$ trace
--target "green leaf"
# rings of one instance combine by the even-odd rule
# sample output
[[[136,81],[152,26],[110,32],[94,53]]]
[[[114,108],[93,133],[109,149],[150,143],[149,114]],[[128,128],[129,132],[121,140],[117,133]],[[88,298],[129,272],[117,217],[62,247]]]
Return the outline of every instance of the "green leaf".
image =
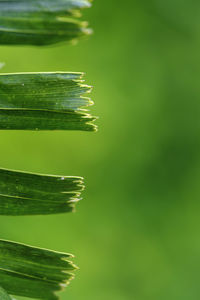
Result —
[[[83,73],[52,72],[54,73],[30,73],[0,74],[0,129],[7,130],[75,130],[96,131],[96,126],[92,123],[96,118],[87,113],[87,111],[81,108],[93,104],[90,98],[84,96],[90,92],[92,87],[85,85],[82,79]]]
[[[0,287],[0,299],[3,300],[12,300],[12,298],[8,295],[6,291]]]
[[[91,33],[91,30],[87,28],[87,23],[77,19],[80,15],[80,9],[92,6],[91,5],[91,1],[85,0],[27,0],[0,0],[0,44],[22,44],[43,45],[47,45],[63,41],[70,41],[82,37]]]
[[[6,290],[8,294],[38,299],[53,300],[59,298],[54,294],[68,285],[70,281],[74,276],[72,272],[78,268],[71,262],[72,255],[29,246],[13,242],[2,240],[0,240],[0,282],[2,287]],[[8,297],[4,300],[10,300]]]
[[[35,215],[42,214],[44,215],[70,212],[74,211],[75,205],[80,199],[80,194],[84,187],[83,184],[83,178],[79,177],[56,176],[35,174],[31,173],[20,172],[3,169],[0,169],[0,215],[11,215],[15,216],[20,215]]]

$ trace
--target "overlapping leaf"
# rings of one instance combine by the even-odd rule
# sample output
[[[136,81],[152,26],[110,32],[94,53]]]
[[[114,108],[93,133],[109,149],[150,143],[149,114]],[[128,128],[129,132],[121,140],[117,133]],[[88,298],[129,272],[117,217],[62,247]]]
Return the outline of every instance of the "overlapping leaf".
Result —
[[[92,131],[96,130],[96,126],[93,123],[96,117],[93,117],[81,108],[94,104],[88,97],[83,96],[91,91],[91,87],[83,84],[82,73],[76,73],[56,72],[54,73],[32,73],[0,74],[0,129],[9,130],[79,130]]]
[[[47,45],[63,41],[68,41],[76,39],[89,34],[92,31],[87,28],[87,23],[79,20],[78,17],[80,14],[80,9],[91,6],[91,0],[21,0],[0,0],[0,44],[22,44],[43,45]]]
[[[12,300],[12,298],[8,295],[6,291],[0,287],[0,299],[3,300]]]
[[[80,200],[80,194],[83,189],[83,180],[81,177],[51,176],[12,171],[4,169],[0,169],[0,215],[25,215],[52,214],[70,212],[74,210],[76,202]]]
[[[72,272],[77,268],[71,261],[73,256],[69,254],[57,252],[39,248],[31,247],[26,245],[8,241],[0,240],[0,283],[2,288],[6,290],[8,294],[15,295],[37,299],[44,299],[55,300],[59,298],[54,293],[63,289],[74,276]],[[0,289],[0,296],[3,295],[0,299],[3,300],[10,300],[9,296],[4,291]]]

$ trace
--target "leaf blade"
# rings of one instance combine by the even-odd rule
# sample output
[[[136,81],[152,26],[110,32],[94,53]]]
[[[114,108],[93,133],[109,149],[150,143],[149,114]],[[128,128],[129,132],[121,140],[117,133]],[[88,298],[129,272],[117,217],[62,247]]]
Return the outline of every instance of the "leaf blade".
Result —
[[[1,285],[9,294],[38,299],[59,299],[54,293],[60,291],[69,284],[74,275],[70,271],[74,271],[78,268],[71,262],[72,255],[68,254],[30,246],[23,244],[2,240],[0,240],[0,279]]]
[[[0,169],[0,215],[10,215],[14,216],[25,215],[42,215],[64,213],[74,211],[76,203],[81,199],[80,195],[84,187],[82,177],[45,175],[15,171],[4,169]]]
[[[49,0],[35,0],[23,1],[25,0],[13,1],[0,1],[0,44],[20,44],[43,45],[47,45],[63,41],[69,41],[80,38],[91,33],[87,26],[87,24],[78,20],[77,18],[80,14],[80,10],[83,8],[87,8],[91,6],[91,1],[83,0],[57,0],[53,1]]]
[[[92,123],[96,118],[92,116],[81,108],[94,104],[93,103],[90,98],[84,96],[87,92],[87,94],[91,92],[91,87],[84,84],[82,79],[83,73],[53,72],[47,73],[22,73],[0,74],[0,130],[73,130],[96,131],[96,126]]]

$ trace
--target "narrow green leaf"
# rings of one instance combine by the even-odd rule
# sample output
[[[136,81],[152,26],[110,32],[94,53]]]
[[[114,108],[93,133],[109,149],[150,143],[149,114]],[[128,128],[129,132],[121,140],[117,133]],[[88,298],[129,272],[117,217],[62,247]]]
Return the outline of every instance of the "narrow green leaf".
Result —
[[[91,31],[87,27],[87,23],[78,20],[82,8],[91,7],[91,1],[85,0],[27,0],[0,0],[0,44],[22,44],[43,45],[47,45],[63,41],[68,41],[76,39],[91,33]]]
[[[74,276],[72,272],[78,268],[71,262],[72,255],[29,246],[23,244],[2,240],[0,240],[0,279],[1,285],[9,294],[38,299],[54,300],[58,299],[54,292],[60,291],[67,286],[70,281]],[[10,298],[5,298],[5,300],[10,300]]]
[[[0,299],[3,300],[12,300],[12,298],[8,295],[6,291],[0,287]]]
[[[93,103],[90,98],[89,98],[84,95],[90,93],[91,89],[91,86],[85,85],[82,79],[83,73],[52,72],[54,73],[32,73],[0,74],[0,129],[9,130],[78,130],[93,131],[97,129],[93,122],[96,118],[87,113],[87,111],[81,108],[92,105]]]
[[[90,98],[83,96],[91,92],[91,86],[86,85],[82,79],[84,73],[52,72],[50,73],[20,73],[0,74],[0,108],[29,109],[59,110],[76,110],[82,107],[92,105],[93,103]]]
[[[15,216],[20,215],[32,215],[45,214],[43,215],[70,212],[74,211],[76,202],[80,200],[80,194],[84,187],[83,184],[83,178],[79,177],[53,176],[13,171],[4,169],[0,169],[0,215],[11,215]]]

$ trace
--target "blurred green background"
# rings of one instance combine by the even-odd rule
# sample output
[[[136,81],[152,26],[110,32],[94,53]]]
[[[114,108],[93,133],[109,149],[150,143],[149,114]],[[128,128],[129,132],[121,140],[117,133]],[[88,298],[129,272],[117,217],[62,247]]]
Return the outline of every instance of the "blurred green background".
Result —
[[[199,273],[200,269],[200,83],[200,2],[193,0],[137,0],[117,1],[95,0],[93,8],[84,12],[84,19],[88,19],[95,34],[88,40],[83,40],[75,46],[69,45],[60,45],[45,48],[27,47],[0,47],[0,60],[7,64],[1,72],[38,71],[85,71],[87,83],[95,87],[92,97],[96,103],[91,112],[99,117],[99,133],[69,132],[0,132],[0,166],[13,169],[63,175],[80,175],[85,177],[87,188],[84,194],[84,200],[78,205],[76,214],[40,217],[0,217],[1,238],[17,241],[61,251],[71,252],[76,255],[75,261],[80,268],[75,279],[62,295],[62,300],[193,300],[200,299]]]

